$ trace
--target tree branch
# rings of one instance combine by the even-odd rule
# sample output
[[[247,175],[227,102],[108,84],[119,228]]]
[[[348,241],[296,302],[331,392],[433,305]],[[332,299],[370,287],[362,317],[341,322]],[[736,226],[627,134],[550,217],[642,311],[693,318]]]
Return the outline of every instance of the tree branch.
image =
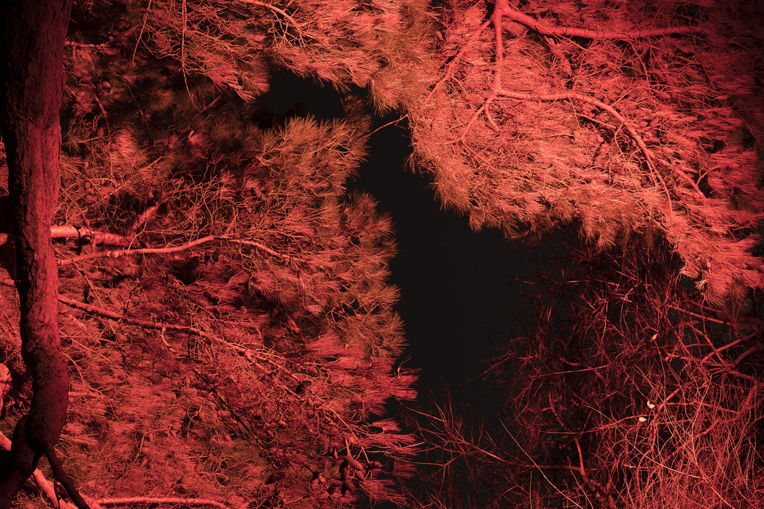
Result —
[[[127,247],[136,244],[143,245],[132,237],[128,237],[117,234],[101,232],[92,229],[88,227],[65,225],[60,226],[51,226],[50,233],[52,239],[74,239],[93,244],[98,244]],[[5,233],[0,233],[0,247],[8,242],[8,235]]]
[[[166,254],[178,252],[190,249],[199,245],[215,241],[225,241],[237,244],[251,246],[287,262],[298,261],[305,261],[299,258],[279,253],[258,242],[231,238],[225,235],[209,235],[177,246],[165,247],[150,247],[134,249],[114,250],[92,253],[58,261],[59,266],[64,266],[83,261],[101,258],[117,258],[124,256],[142,254]]]
[[[239,0],[240,2],[252,5],[263,7],[272,11],[282,16],[299,31],[305,25],[299,23],[290,15],[285,11],[269,3],[261,1],[255,0]]]
[[[179,504],[193,506],[209,506],[221,509],[230,509],[230,507],[214,500],[197,498],[163,497],[128,497],[126,498],[107,498],[99,499],[99,504],[106,505],[153,504]]]
[[[502,14],[513,21],[517,22],[538,33],[546,36],[569,37],[576,37],[594,40],[618,40],[627,41],[636,39],[674,35],[705,34],[707,30],[698,26],[684,26],[653,28],[621,31],[603,31],[562,26],[555,26],[540,20],[535,19],[521,12],[504,0],[502,0],[503,7]]]

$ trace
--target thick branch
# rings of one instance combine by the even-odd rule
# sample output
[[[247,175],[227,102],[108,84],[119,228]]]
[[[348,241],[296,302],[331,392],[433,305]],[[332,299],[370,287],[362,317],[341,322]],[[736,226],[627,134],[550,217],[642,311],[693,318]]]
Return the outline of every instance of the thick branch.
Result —
[[[88,243],[127,247],[132,245],[141,244],[132,237],[128,237],[112,233],[101,232],[85,227],[64,225],[60,226],[51,226],[51,237],[55,239],[75,239],[85,241]]]

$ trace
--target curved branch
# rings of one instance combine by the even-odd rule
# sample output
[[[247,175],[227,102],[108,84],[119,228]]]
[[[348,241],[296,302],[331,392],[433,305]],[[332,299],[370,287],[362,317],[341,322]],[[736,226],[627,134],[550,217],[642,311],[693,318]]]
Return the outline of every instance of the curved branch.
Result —
[[[206,236],[177,246],[158,248],[144,248],[134,249],[114,250],[92,253],[58,261],[58,266],[64,266],[83,261],[101,258],[118,258],[123,256],[141,254],[167,254],[186,250],[205,243],[218,239],[218,236]]]
[[[644,156],[648,165],[652,172],[657,178],[670,200],[669,192],[664,180],[654,166],[654,156],[651,150],[647,146],[642,138],[624,116],[611,106],[593,97],[583,94],[575,92],[566,92],[547,94],[530,94],[502,89],[496,90],[497,95],[520,100],[525,100],[541,102],[547,102],[569,100],[575,100],[593,105],[606,111],[623,125],[629,136],[636,144]],[[680,178],[691,186],[700,196],[705,197],[697,185],[689,176],[677,169],[673,170]]]
[[[298,261],[305,261],[299,258],[279,253],[258,242],[231,238],[225,235],[210,235],[190,241],[181,245],[168,247],[150,247],[134,249],[114,250],[88,254],[58,261],[59,266],[71,265],[78,262],[101,258],[118,258],[124,256],[143,254],[166,254],[178,252],[190,249],[199,245],[215,241],[226,241],[232,243],[254,247],[259,250],[281,259],[287,262]]]

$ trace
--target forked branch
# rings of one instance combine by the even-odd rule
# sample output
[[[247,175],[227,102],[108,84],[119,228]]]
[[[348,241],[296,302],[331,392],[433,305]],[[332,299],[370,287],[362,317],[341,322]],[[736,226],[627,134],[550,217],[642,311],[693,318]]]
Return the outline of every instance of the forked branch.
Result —
[[[657,169],[655,163],[656,158],[642,137],[620,112],[610,105],[600,100],[582,93],[569,91],[543,94],[534,94],[509,90],[502,86],[503,45],[502,24],[504,16],[546,36],[572,36],[593,39],[618,39],[625,40],[674,34],[697,33],[705,31],[699,27],[673,27],[622,32],[599,31],[552,26],[533,19],[510,6],[507,0],[497,0],[490,21],[494,28],[495,40],[495,55],[493,83],[490,94],[469,120],[456,142],[463,141],[467,131],[481,114],[485,114],[487,120],[492,126],[497,127],[489,111],[489,105],[498,97],[502,97],[524,101],[548,102],[575,101],[592,105],[608,113],[622,125],[642,154],[654,185],[661,188],[666,196],[670,215],[672,208],[670,191],[663,177]],[[706,197],[692,178],[677,168],[673,168],[673,172],[702,198]],[[488,25],[481,25],[481,31]]]
[[[238,0],[243,3],[263,7],[279,15],[284,18],[293,26],[299,31],[304,25],[297,22],[292,16],[282,9],[277,7],[272,4],[266,2],[255,0]]]

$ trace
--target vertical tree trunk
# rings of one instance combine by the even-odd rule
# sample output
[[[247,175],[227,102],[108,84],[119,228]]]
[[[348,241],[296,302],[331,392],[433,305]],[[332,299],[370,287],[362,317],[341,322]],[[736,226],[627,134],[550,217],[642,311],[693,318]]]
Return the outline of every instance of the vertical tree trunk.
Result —
[[[13,228],[17,256],[16,277],[21,309],[22,356],[33,377],[33,397],[29,413],[18,422],[14,433],[12,450],[0,457],[0,509],[9,508],[17,491],[34,469],[41,455],[56,445],[65,421],[68,396],[67,368],[62,354],[57,320],[58,304],[57,265],[50,238],[50,225],[59,187],[61,131],[59,117],[63,87],[63,51],[72,0],[5,0],[0,3],[0,128],[7,156]]]

